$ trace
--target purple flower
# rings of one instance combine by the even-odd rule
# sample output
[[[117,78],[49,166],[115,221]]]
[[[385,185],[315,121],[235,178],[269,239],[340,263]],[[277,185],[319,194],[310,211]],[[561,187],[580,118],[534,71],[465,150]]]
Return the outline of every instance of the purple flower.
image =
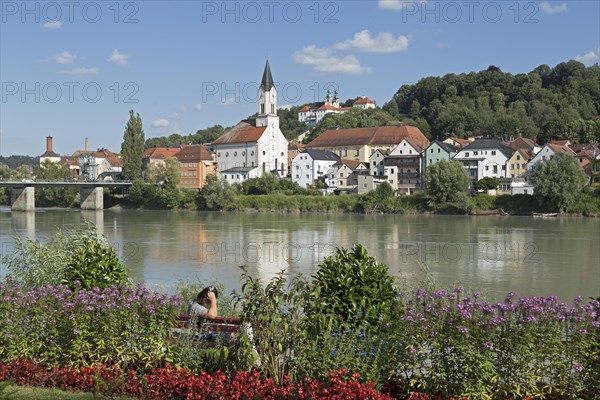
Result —
[[[485,342],[483,345],[484,348],[489,350],[493,350],[494,348],[494,343],[492,342]]]
[[[468,332],[468,328],[464,326],[460,326],[458,329],[458,332],[462,334],[467,334]]]

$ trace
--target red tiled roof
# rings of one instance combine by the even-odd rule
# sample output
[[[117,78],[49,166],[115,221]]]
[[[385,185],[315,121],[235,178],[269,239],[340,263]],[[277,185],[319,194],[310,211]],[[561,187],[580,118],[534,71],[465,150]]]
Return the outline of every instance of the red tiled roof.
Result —
[[[462,145],[465,145],[471,143],[471,141],[467,139],[464,139],[456,137],[451,137],[450,139]]]
[[[384,126],[382,127],[356,128],[346,129],[331,129],[323,133],[311,142],[307,144],[307,148],[345,146],[368,145],[397,145],[404,139],[412,139],[422,147],[428,147],[429,141],[417,127],[409,126]]]
[[[298,111],[301,112],[305,112],[310,110],[310,107],[307,105],[303,107]]]
[[[556,152],[560,152],[564,153],[568,155],[574,156],[577,154],[572,150],[568,147],[569,146],[558,144],[560,143],[553,142],[549,144],[548,145]],[[564,141],[559,141],[562,142]]]
[[[551,144],[562,145],[560,146],[565,146],[570,144],[570,141],[568,140],[553,140],[555,141],[551,141]]]
[[[341,110],[341,108],[332,106],[327,104],[325,104],[318,108],[318,110],[330,110],[337,111]]]
[[[357,160],[341,159],[339,162],[344,165],[345,165],[353,171],[362,163],[361,161]]]
[[[356,100],[353,104],[364,104],[375,103],[372,100],[367,97],[363,97],[363,98]]]
[[[156,159],[164,159],[172,157],[180,151],[181,151],[182,147],[154,147],[146,150],[144,152],[143,158]]]
[[[122,167],[122,160],[114,153],[109,150],[104,148],[101,148],[96,151],[89,152],[81,152],[84,153],[89,153],[87,154],[92,155],[96,158],[104,158],[114,167]]]
[[[203,145],[188,145],[183,147],[183,148],[173,156],[182,162],[197,161],[214,161],[213,155],[210,151],[208,147]]]
[[[234,143],[240,143],[257,142],[264,132],[266,130],[266,126],[260,127],[256,127],[247,121],[242,121],[229,130],[223,133],[218,139],[213,142],[213,145],[227,144]]]
[[[68,166],[73,165],[79,165],[79,162],[77,157],[75,157],[63,156],[62,158],[61,156],[61,161],[64,165]]]
[[[519,149],[524,149],[529,150],[534,148],[536,144],[535,143],[532,139],[525,138],[521,137],[519,137],[512,142],[508,145],[514,150]]]
[[[293,151],[295,150],[302,151],[305,149],[306,145],[298,143],[289,143],[288,146],[288,151]]]

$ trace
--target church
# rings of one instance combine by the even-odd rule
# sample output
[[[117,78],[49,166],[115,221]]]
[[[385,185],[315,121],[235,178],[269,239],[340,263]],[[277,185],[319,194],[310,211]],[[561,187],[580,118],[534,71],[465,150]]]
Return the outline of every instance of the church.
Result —
[[[241,121],[231,129],[223,133],[212,145],[217,165],[218,175],[231,183],[241,183],[248,179],[260,177],[264,174],[270,173],[282,178],[287,176],[288,160],[288,141],[280,130],[277,112],[277,92],[268,61],[267,60],[258,94],[258,116],[254,119]]]

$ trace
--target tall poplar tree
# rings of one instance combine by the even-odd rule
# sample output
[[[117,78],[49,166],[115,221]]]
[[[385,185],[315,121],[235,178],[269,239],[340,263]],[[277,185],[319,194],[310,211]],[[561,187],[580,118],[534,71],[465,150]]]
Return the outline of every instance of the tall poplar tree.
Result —
[[[134,116],[134,111],[130,109],[130,117],[125,129],[121,149],[121,153],[123,164],[122,174],[124,179],[129,180],[141,179],[143,153],[145,140],[141,117],[137,112]]]

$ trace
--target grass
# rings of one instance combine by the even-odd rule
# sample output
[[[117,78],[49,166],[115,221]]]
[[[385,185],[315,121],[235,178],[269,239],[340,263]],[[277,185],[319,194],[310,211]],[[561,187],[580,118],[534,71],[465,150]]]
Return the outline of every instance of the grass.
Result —
[[[0,382],[0,396],[0,400],[78,400],[133,400],[132,398],[126,397],[108,397],[100,395],[95,395],[90,393],[78,392],[67,392],[52,388],[39,388],[19,386],[9,385],[1,385],[6,382]]]

